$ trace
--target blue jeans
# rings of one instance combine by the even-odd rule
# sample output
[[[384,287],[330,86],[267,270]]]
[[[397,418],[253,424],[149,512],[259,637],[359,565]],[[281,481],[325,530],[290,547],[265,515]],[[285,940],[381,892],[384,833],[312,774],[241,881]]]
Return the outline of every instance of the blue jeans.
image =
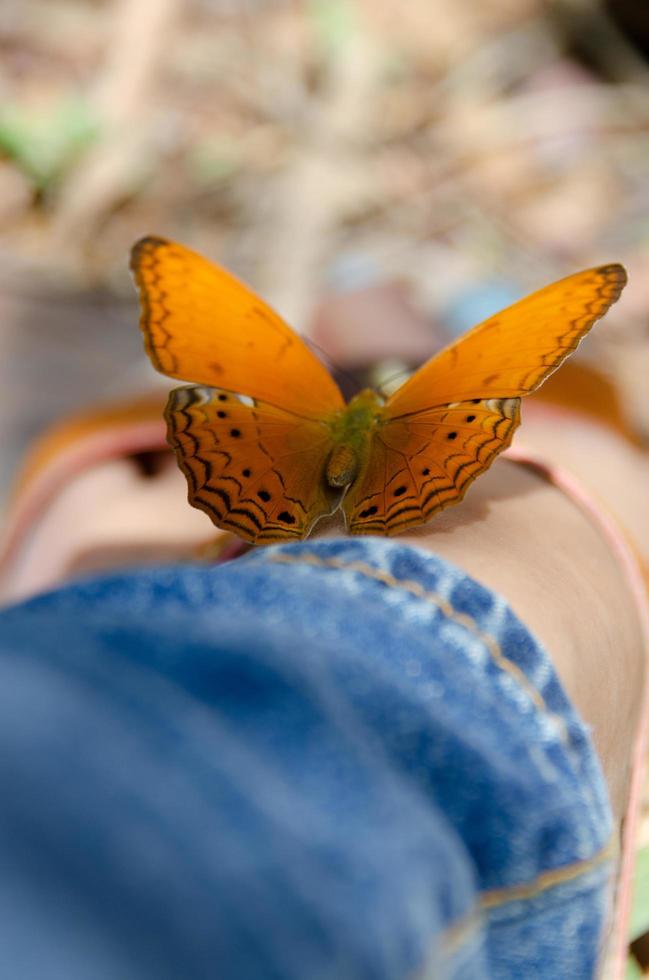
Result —
[[[459,569],[427,552],[378,538],[322,540],[263,549],[223,566],[189,564],[112,574],[68,586],[0,612],[0,976],[20,980],[203,980],[387,980],[391,978],[588,978],[594,971],[610,894],[612,821],[602,777],[588,733],[572,708],[543,649],[503,601]]]

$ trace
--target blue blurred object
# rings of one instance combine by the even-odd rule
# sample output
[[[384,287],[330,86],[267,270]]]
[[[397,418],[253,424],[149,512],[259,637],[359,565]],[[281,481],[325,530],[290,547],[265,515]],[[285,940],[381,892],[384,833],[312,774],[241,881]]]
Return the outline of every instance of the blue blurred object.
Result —
[[[514,283],[504,280],[486,280],[473,288],[465,288],[453,298],[449,304],[441,311],[439,318],[442,328],[453,338],[459,337],[473,326],[514,303],[524,295]]]
[[[362,289],[384,282],[384,278],[381,268],[372,256],[365,252],[359,251],[343,251],[332,262],[328,269],[325,277],[328,288],[336,292],[344,292]]]
[[[67,587],[0,612],[0,976],[20,980],[209,980],[375,980],[524,978],[585,980],[593,976],[609,894],[611,817],[601,774],[588,734],[564,695],[549,659],[506,604],[460,570],[429,553],[378,538],[327,540],[262,549],[223,566],[185,565],[116,574]]]

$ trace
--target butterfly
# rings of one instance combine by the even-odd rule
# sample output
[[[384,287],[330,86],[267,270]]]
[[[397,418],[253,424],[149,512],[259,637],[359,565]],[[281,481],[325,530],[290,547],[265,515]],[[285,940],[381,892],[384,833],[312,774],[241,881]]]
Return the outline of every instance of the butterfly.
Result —
[[[508,445],[520,421],[521,397],[535,390],[575,348],[591,327],[618,298],[627,280],[623,267],[615,263],[580,272],[553,283],[484,321],[427,361],[390,398],[366,388],[346,403],[330,372],[299,336],[257,295],[222,268],[180,244],[151,235],[138,241],[132,251],[131,266],[141,299],[141,324],[148,356],[162,374],[194,383],[171,391],[165,413],[169,440],[188,483],[190,503],[208,514],[214,523],[255,544],[302,539],[319,519],[341,508],[350,534],[393,535],[423,523],[464,496],[470,485]]]

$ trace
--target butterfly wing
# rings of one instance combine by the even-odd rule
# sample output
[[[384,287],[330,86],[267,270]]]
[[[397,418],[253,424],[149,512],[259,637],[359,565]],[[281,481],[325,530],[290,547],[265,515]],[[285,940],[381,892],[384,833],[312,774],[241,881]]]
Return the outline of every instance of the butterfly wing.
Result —
[[[305,536],[318,518],[332,512],[339,504],[340,492],[329,489],[324,479],[324,469],[332,444],[331,430],[323,423],[303,418],[264,403],[246,404],[229,392],[202,386],[185,386],[171,391],[166,411],[169,441],[188,482],[190,503],[207,513],[217,526],[230,530],[253,544],[300,539]]]
[[[425,410],[406,418],[380,422],[374,434],[366,468],[345,496],[342,505],[350,533],[391,535],[426,522],[438,511],[461,500],[470,485],[509,444],[520,421],[520,398],[478,400]]]
[[[141,325],[148,354],[156,369],[169,376],[244,394],[308,418],[319,418],[344,406],[344,399],[328,371],[303,342],[276,313],[249,289],[223,269],[182,245],[156,237],[145,237],[132,249],[131,266],[141,299]]]
[[[626,282],[626,273],[620,265],[608,265],[578,273],[551,285],[490,318],[426,363],[386,403],[374,432],[365,467],[342,502],[350,533],[394,534],[429,520],[436,512],[461,500],[470,485],[510,443],[520,419],[520,397],[536,389],[577,346],[580,340],[618,298]]]
[[[395,393],[388,403],[392,417],[409,414],[424,408],[473,399],[521,397],[537,388],[577,346],[581,339],[618,298],[627,280],[623,266],[612,264],[577,273],[541,289],[480,324],[427,362]]]

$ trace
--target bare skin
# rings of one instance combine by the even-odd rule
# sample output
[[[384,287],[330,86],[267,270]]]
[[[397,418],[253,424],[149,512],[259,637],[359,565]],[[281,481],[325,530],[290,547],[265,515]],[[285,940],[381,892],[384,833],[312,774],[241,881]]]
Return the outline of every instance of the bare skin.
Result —
[[[645,665],[642,636],[637,609],[622,571],[602,533],[569,498],[534,472],[518,464],[502,461],[476,483],[462,507],[444,512],[428,532],[405,534],[402,540],[427,548],[464,568],[478,580],[504,596],[550,654],[564,686],[592,732],[608,783],[615,813],[620,818],[624,810],[628,785],[628,753],[637,724]]]

